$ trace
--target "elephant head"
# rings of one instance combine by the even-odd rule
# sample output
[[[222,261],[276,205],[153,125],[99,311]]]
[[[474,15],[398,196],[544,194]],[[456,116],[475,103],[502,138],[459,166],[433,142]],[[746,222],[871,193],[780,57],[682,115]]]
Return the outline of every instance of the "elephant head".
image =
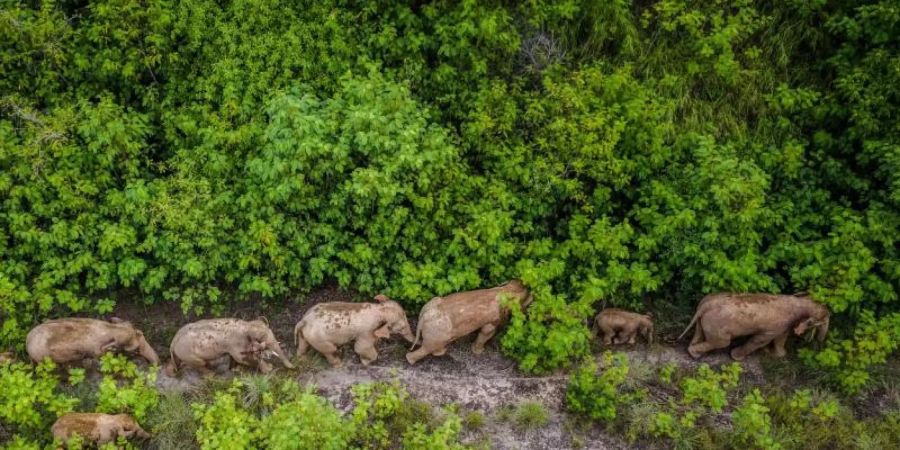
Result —
[[[147,360],[151,365],[159,365],[159,358],[157,354],[149,344],[145,338],[143,333],[135,328],[131,323],[118,318],[111,318],[110,322],[116,325],[117,330],[116,335],[112,337],[112,346],[126,352],[134,354],[138,354]]]
[[[816,337],[818,341],[823,342],[826,338],[829,326],[830,318],[830,313],[826,307],[820,304],[813,303],[804,313],[801,319],[794,328],[794,333],[798,336],[804,335],[808,330],[812,329],[816,330]]]
[[[143,439],[147,439],[152,436],[139,426],[139,424],[130,416],[126,414],[119,414],[115,416],[120,422],[122,430],[121,435],[126,438],[129,439],[133,437],[137,437]]]
[[[263,318],[248,322],[246,332],[249,342],[248,347],[248,351],[263,351],[268,350],[275,354],[286,368],[293,369],[294,367],[290,362],[283,351],[279,343]]]
[[[405,338],[408,342],[413,342],[415,337],[411,330],[406,314],[402,307],[395,301],[380,293],[374,298],[379,304],[383,320],[385,324],[383,327],[376,331],[376,336],[380,338],[386,338],[393,334],[399,334]]]

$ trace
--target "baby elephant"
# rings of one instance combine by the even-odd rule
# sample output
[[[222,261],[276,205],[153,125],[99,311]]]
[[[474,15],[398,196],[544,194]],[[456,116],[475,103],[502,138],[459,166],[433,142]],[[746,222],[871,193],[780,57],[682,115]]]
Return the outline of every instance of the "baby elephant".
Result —
[[[135,437],[145,439],[151,436],[140,427],[133,417],[126,414],[119,414],[113,415],[98,413],[67,413],[62,416],[52,425],[51,430],[54,438],[65,444],[76,435],[80,436],[85,443],[91,443],[98,446],[117,441],[118,436],[128,439]]]
[[[413,342],[413,335],[404,310],[398,303],[383,295],[379,295],[374,298],[378,303],[331,302],[318,304],[312,307],[295,327],[294,333],[298,357],[303,355],[310,345],[321,353],[333,367],[340,367],[342,363],[338,355],[338,347],[354,340],[354,349],[363,364],[367,365],[376,360],[377,354],[375,343],[378,338],[388,338],[393,333],[400,334],[410,342]]]
[[[533,297],[520,281],[512,280],[498,287],[451,294],[445,297],[434,297],[420,311],[414,348],[421,335],[422,343],[418,350],[407,353],[406,357],[410,365],[429,355],[441,356],[446,353],[447,346],[454,341],[475,331],[480,331],[472,347],[473,353],[478,354],[482,353],[486,342],[495,334],[501,324],[509,318],[509,310],[501,305],[501,300],[504,296],[524,309],[531,303]]]
[[[640,314],[615,308],[605,308],[596,316],[592,330],[592,337],[596,337],[599,331],[603,331],[605,345],[628,343],[629,344],[635,344],[635,338],[638,333],[643,336],[647,343],[652,344],[653,340],[654,328],[651,315]]]
[[[202,320],[188,324],[179,329],[172,341],[170,347],[171,358],[165,369],[167,376],[174,376],[181,366],[188,366],[207,375],[211,374],[217,367],[234,361],[239,364],[258,368],[265,374],[273,369],[264,359],[267,354],[275,354],[286,368],[293,368],[268,325],[261,319],[251,321],[229,318]]]
[[[87,358],[96,358],[109,351],[118,352],[137,353],[154,365],[160,363],[156,353],[145,339],[143,333],[135,328],[131,323],[115,318],[108,322],[100,320],[81,318],[67,318],[47,321],[33,328],[26,337],[26,349],[32,361],[36,363],[48,358],[59,364],[67,364],[81,361]]]

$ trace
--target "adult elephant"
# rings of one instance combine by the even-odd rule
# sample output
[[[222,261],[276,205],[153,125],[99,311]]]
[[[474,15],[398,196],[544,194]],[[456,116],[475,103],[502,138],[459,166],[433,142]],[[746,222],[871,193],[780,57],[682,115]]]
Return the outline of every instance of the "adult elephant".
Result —
[[[69,364],[92,358],[97,358],[107,352],[122,352],[140,355],[153,365],[160,363],[156,353],[145,339],[143,333],[135,328],[131,323],[114,317],[109,321],[84,318],[66,318],[47,321],[33,328],[26,337],[26,349],[32,361],[39,362],[48,357],[58,364]]]
[[[751,336],[744,344],[731,350],[731,358],[740,361],[754,351],[771,343],[775,346],[775,354],[782,357],[785,353],[784,344],[791,331],[799,336],[814,328],[819,341],[824,341],[828,330],[830,313],[825,306],[815,302],[808,295],[781,295],[750,293],[739,294],[729,293],[718,293],[706,296],[699,304],[696,312],[688,326],[679,338],[683,337],[696,323],[695,334],[687,350],[692,357],[697,358],[712,350],[728,347],[732,339],[745,336]]]
[[[180,367],[187,366],[208,375],[216,369],[233,361],[242,365],[259,368],[264,373],[271,371],[272,367],[265,361],[265,355],[274,354],[286,368],[293,368],[272,331],[263,319],[248,321],[232,318],[202,320],[188,324],[180,328],[172,340],[170,347],[171,358],[165,369],[166,376],[175,376]]]

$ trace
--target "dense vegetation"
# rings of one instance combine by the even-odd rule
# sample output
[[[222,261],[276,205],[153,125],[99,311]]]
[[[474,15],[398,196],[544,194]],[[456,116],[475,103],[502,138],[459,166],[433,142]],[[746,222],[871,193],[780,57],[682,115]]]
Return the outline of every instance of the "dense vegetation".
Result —
[[[882,362],[900,343],[900,116],[900,8],[895,1],[730,0],[458,2],[215,0],[0,1],[0,347],[20,347],[26,330],[40,318],[80,312],[106,313],[123,294],[152,302],[179,302],[185,310],[220,306],[234,299],[278,298],[333,280],[366,293],[386,292],[415,310],[432,296],[521,278],[537,293],[534,306],[515,317],[502,346],[526,371],[541,372],[569,364],[589,350],[585,319],[601,304],[656,310],[670,305],[688,310],[705,293],[720,290],[783,292],[807,291],[830,307],[838,325],[824,350],[802,354],[807,364],[833,372],[838,385],[852,392],[866,382],[871,365]]]

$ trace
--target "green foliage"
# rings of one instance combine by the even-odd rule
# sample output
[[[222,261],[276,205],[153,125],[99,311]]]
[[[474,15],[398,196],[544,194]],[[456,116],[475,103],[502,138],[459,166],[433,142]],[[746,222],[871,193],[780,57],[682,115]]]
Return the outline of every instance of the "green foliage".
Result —
[[[285,450],[294,449],[329,449],[338,450],[346,448],[355,431],[344,422],[339,412],[324,399],[308,391],[295,394],[295,399],[288,402],[279,404],[273,413],[260,422],[260,428],[266,434],[261,447],[266,448]]]
[[[11,435],[22,433],[22,438],[42,435],[59,416],[72,410],[78,405],[78,400],[57,392],[59,380],[55,374],[56,366],[52,361],[46,360],[35,367],[28,364],[18,363],[0,365],[0,429],[4,429]],[[16,439],[17,445],[27,447],[24,440]]]
[[[536,429],[545,427],[549,421],[549,414],[546,408],[542,403],[533,401],[527,401],[517,404],[513,412],[513,421],[515,425],[521,429]]]
[[[579,414],[583,414],[595,420],[608,421],[615,419],[619,406],[635,401],[638,394],[625,392],[624,386],[629,374],[629,368],[627,356],[621,353],[614,354],[610,352],[604,352],[602,363],[602,372],[597,376],[597,365],[592,359],[588,359],[579,366],[571,375],[566,391],[566,405],[569,410]]]
[[[532,307],[514,314],[501,346],[527,372],[544,373],[580,360],[589,350],[586,321],[600,304],[642,309],[669,302],[688,310],[706,293],[717,291],[809,292],[834,312],[834,333],[824,353],[803,358],[815,367],[834,371],[836,382],[851,392],[895,349],[900,279],[900,151],[896,112],[900,81],[896,6],[892,0],[758,3],[745,0],[428,2],[240,0],[41,2],[0,1],[0,241],[0,347],[21,347],[26,331],[42,318],[80,312],[108,313],[125,291],[151,302],[170,301],[188,310],[219,309],[230,299],[280,298],[290,290],[309,290],[330,279],[368,294],[384,291],[414,309],[434,296],[520,278],[536,293]]]
[[[132,415],[139,423],[143,423],[148,418],[148,413],[156,407],[159,401],[159,394],[156,388],[156,372],[139,372],[135,364],[124,356],[107,353],[101,357],[101,372],[104,376],[99,385],[98,392],[97,412],[115,414],[126,413]]]
[[[772,434],[772,420],[769,414],[769,408],[765,406],[763,397],[757,388],[745,397],[742,404],[733,411],[732,418],[735,438],[738,444],[745,448],[747,447],[755,449],[776,450],[784,448],[776,442]]]
[[[195,436],[202,449],[255,449],[259,435],[259,419],[239,406],[238,399],[242,386],[241,382],[235,379],[231,386],[225,391],[216,392],[213,403],[209,405],[199,404],[193,404],[195,418],[199,421],[200,425]]]

